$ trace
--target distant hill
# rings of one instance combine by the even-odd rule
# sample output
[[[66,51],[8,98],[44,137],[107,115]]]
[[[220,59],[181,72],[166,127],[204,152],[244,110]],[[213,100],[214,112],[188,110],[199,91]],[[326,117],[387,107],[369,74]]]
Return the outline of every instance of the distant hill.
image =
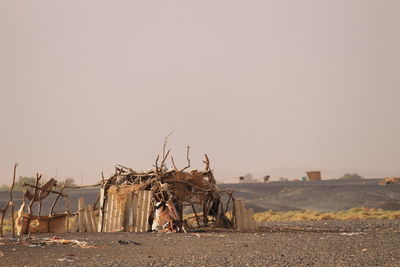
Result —
[[[234,190],[234,196],[237,198],[242,198],[246,200],[246,206],[254,208],[256,212],[269,210],[278,211],[301,210],[311,210],[325,212],[338,211],[358,207],[380,208],[390,210],[400,210],[400,185],[394,185],[378,186],[378,179],[367,179],[358,181],[329,180],[316,182],[276,182],[252,184],[223,184],[219,185],[219,189],[226,189],[230,188]]]

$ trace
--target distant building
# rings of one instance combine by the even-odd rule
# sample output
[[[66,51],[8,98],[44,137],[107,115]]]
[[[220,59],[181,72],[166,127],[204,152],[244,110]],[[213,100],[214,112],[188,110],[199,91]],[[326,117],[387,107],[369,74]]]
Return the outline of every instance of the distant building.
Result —
[[[308,181],[320,181],[321,179],[321,171],[308,171],[306,172],[308,179]]]
[[[247,176],[240,176],[239,179],[239,183],[258,183],[261,181],[251,178],[253,177]]]

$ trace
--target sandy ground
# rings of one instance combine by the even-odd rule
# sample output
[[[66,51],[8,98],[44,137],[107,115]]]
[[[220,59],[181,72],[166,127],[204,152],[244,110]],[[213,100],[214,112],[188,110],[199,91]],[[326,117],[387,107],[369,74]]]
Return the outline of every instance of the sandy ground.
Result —
[[[44,238],[53,239],[53,235],[45,234],[33,236],[32,240],[19,243],[8,238],[0,240],[0,266],[165,266],[400,266],[400,220],[363,220],[361,221],[323,221],[281,222],[267,223],[257,232],[242,233],[230,231],[192,233],[184,234],[128,233],[98,233],[66,234],[58,236],[69,240],[74,239],[87,242],[93,248],[82,248],[72,244],[63,244],[57,243],[47,245]]]

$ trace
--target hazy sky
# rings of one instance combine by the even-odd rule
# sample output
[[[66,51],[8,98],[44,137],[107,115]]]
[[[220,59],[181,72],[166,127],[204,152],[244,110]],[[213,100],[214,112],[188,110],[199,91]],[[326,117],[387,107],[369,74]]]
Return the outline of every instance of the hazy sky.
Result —
[[[18,175],[32,175],[42,171],[46,176],[73,177],[79,182],[90,183],[98,181],[102,169],[108,177],[116,163],[139,169],[150,169],[162,147],[164,137],[173,130],[170,147],[178,165],[184,167],[186,144],[192,146],[191,157],[194,167],[202,167],[202,153],[207,153],[220,179],[247,172],[261,173],[287,167],[338,170],[357,170],[372,171],[400,176],[400,15],[400,1],[337,0],[217,1],[10,1],[0,0],[0,184],[10,182],[13,162],[20,162]]]

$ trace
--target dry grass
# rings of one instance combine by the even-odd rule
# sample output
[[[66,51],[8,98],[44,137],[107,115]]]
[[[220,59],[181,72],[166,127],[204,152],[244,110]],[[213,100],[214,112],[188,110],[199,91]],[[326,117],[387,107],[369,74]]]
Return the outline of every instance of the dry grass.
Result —
[[[3,230],[4,233],[7,233],[12,231],[12,228],[11,219],[4,219]]]
[[[348,210],[336,212],[327,213],[323,213],[314,211],[299,211],[277,212],[269,211],[255,214],[255,219],[260,222],[273,221],[288,221],[311,220],[345,220],[368,219],[400,219],[400,211],[389,211],[380,209],[368,208],[353,208]]]
[[[255,220],[259,222],[276,221],[290,221],[313,220],[348,220],[371,219],[400,219],[400,211],[389,211],[380,209],[368,208],[353,208],[348,210],[336,212],[327,213],[323,213],[314,211],[297,211],[279,212],[269,211],[255,214]],[[3,230],[5,234],[11,232],[11,219],[5,219],[4,221]],[[193,226],[197,225],[193,214],[188,214],[183,217]],[[226,214],[229,219],[231,219],[231,213],[229,212]],[[202,213],[198,213],[201,220]],[[211,220],[211,217],[208,218]]]

